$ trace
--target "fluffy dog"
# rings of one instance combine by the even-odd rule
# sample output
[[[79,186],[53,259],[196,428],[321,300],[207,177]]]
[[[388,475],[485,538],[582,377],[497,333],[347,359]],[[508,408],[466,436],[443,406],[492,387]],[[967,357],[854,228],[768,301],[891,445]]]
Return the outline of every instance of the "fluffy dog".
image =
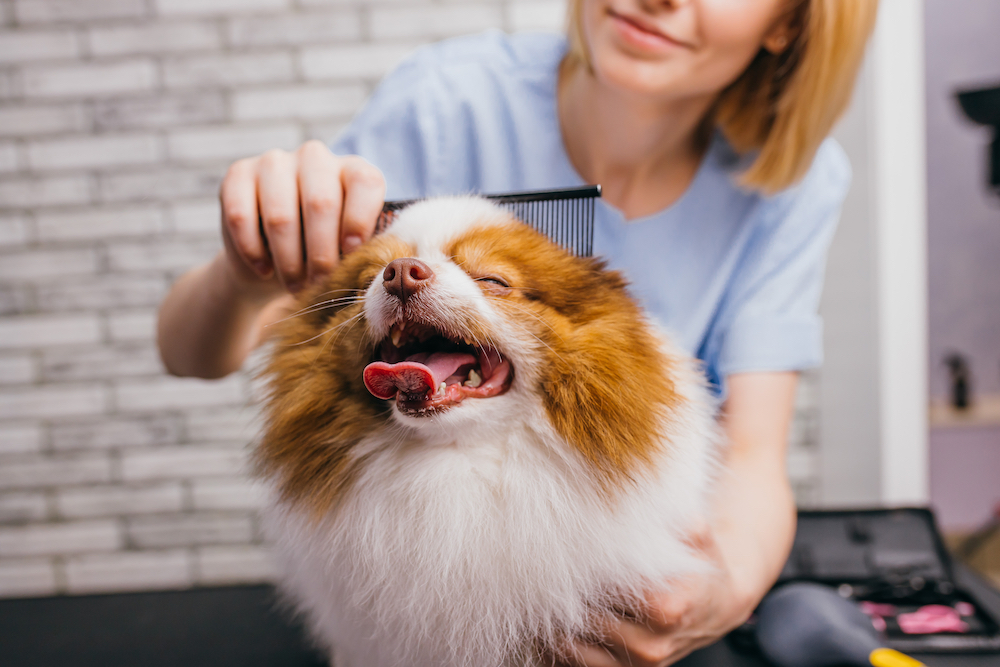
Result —
[[[259,469],[273,493],[264,517],[283,561],[283,587],[337,667],[536,665],[542,653],[557,651],[566,637],[582,636],[609,610],[641,615],[643,593],[700,566],[683,539],[706,512],[718,448],[713,404],[695,365],[658,334],[629,295],[624,279],[597,260],[573,257],[501,209],[479,198],[425,200],[402,211],[386,232],[345,258],[325,285],[302,299],[303,310],[283,324],[266,371],[265,431],[256,453]]]

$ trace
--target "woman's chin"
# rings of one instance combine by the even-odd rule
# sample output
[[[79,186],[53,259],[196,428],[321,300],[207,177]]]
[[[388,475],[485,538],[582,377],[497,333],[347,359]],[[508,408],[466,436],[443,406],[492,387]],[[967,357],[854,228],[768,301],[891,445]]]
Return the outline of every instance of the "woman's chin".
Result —
[[[598,81],[602,84],[621,91],[652,99],[666,97],[671,98],[683,93],[684,83],[678,75],[677,63],[638,59],[628,54],[607,50],[596,52],[592,55],[593,70]]]

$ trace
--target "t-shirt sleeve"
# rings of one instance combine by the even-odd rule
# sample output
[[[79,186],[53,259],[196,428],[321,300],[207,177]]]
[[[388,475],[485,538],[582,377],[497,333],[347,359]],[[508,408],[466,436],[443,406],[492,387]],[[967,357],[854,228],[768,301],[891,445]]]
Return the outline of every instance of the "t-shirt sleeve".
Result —
[[[748,246],[743,268],[730,299],[730,316],[723,330],[715,366],[720,380],[733,373],[760,371],[794,371],[818,366],[822,361],[822,324],[817,311],[821,294],[827,251],[838,221],[842,204],[850,183],[850,166],[842,150],[833,140],[827,140],[821,147],[811,169],[799,185],[768,202],[761,214],[768,219],[762,221],[758,237]]]

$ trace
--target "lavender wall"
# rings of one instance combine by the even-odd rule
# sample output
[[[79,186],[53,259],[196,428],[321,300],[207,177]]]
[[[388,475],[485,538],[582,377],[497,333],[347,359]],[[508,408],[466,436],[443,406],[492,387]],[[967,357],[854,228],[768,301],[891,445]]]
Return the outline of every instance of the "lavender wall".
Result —
[[[992,506],[1000,502],[1000,432],[995,428],[970,428],[933,431],[930,440],[930,491],[938,519],[946,531],[968,531],[990,519]]]
[[[970,356],[975,391],[1000,393],[1000,197],[989,193],[985,186],[987,175],[986,149],[992,133],[966,120],[953,96],[956,90],[1000,84],[1000,3],[995,0],[926,0],[926,63],[928,187],[929,309],[930,390],[934,398],[947,395],[947,376],[941,360],[952,349]],[[946,529],[966,529],[987,518],[991,505],[1000,500],[1000,427],[963,430],[934,429],[931,438],[931,498]]]
[[[1000,392],[1000,197],[989,193],[985,187],[987,168],[986,153],[991,131],[965,119],[953,95],[956,90],[1000,84],[1000,3],[995,0],[926,0],[926,40],[928,164],[928,213],[931,395],[942,396],[947,392],[947,378],[941,360],[948,351],[957,350],[970,355],[978,391]]]

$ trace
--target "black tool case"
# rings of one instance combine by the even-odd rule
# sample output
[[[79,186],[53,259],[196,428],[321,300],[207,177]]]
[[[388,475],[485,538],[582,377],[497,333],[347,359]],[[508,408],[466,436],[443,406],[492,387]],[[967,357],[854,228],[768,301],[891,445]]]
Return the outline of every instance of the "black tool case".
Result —
[[[962,617],[968,627],[964,633],[908,634],[903,632],[894,615],[885,616],[884,642],[887,646],[905,652],[928,653],[951,653],[1000,651],[1000,628],[996,619],[969,593],[956,585],[951,560],[938,531],[932,512],[924,507],[864,510],[800,511],[794,545],[777,586],[794,581],[810,581],[829,585],[853,601],[892,605],[902,615],[927,605],[943,605],[975,611]]]

